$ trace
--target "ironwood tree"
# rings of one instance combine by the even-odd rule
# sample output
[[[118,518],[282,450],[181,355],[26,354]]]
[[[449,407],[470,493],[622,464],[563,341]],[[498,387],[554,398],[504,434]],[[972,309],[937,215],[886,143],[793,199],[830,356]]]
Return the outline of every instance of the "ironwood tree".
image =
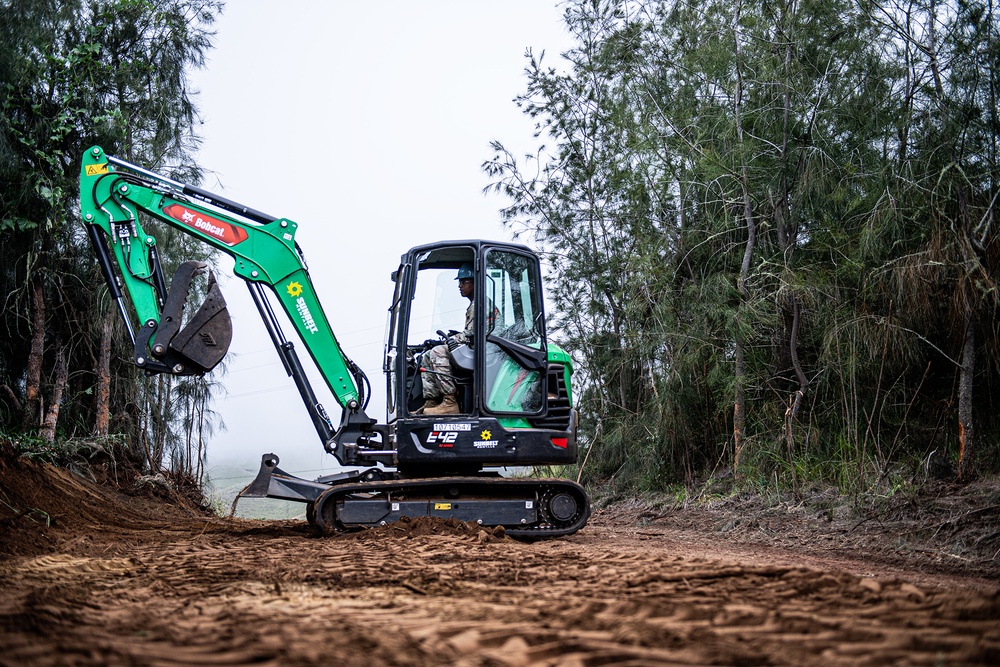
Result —
[[[86,148],[99,143],[109,152],[192,183],[200,178],[191,158],[197,145],[195,99],[186,75],[190,68],[202,65],[212,37],[211,27],[223,4],[214,0],[9,0],[0,3],[0,232],[0,277],[5,297],[0,348],[0,381],[5,399],[0,414],[4,430],[24,430],[50,442],[59,434],[80,436],[122,434],[137,452],[149,452],[148,442],[182,431],[182,419],[151,429],[142,417],[157,397],[151,381],[141,378],[121,352],[132,346],[118,326],[78,216],[78,185],[80,158]],[[204,250],[185,248],[180,240],[168,238],[160,241],[177,250],[166,255],[204,254]],[[152,451],[145,462],[155,470],[164,458]]]
[[[818,475],[855,491],[940,471],[963,478],[1000,467],[997,412],[991,409],[998,373],[996,208],[1000,21],[993,3],[927,0],[780,0],[761,3],[671,0],[576,0],[566,4],[565,23],[575,41],[560,69],[529,53],[526,91],[516,101],[536,122],[537,152],[515,156],[499,140],[483,168],[510,202],[502,214],[514,232],[528,234],[547,251],[553,307],[560,312],[559,333],[579,356],[584,438],[591,448],[585,476],[644,489],[727,470],[749,480],[798,482]]]

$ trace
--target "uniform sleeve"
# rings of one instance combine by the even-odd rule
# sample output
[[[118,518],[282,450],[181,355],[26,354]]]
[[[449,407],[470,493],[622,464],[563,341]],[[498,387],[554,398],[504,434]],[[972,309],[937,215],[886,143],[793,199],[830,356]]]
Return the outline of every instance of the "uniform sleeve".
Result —
[[[464,332],[467,339],[471,338],[474,334],[474,301],[469,303],[470,304],[466,312],[465,319],[465,328]]]

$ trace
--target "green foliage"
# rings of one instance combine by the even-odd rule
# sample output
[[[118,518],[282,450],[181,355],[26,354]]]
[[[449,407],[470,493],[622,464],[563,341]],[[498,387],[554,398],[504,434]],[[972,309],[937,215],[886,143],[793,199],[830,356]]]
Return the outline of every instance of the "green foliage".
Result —
[[[195,183],[199,175],[190,158],[197,146],[195,109],[186,73],[193,67],[201,66],[212,39],[210,28],[223,3],[216,0],[19,0],[0,4],[0,222],[0,293],[7,295],[0,324],[0,384],[9,398],[0,413],[4,429],[22,427],[31,435],[48,416],[58,420],[52,427],[65,435],[90,434],[95,428],[99,376],[106,372],[111,376],[111,432],[123,433],[154,469],[164,461],[148,443],[165,439],[156,429],[184,432],[182,417],[154,425],[142,415],[152,394],[121,352],[132,346],[121,326],[106,325],[106,314],[113,308],[78,217],[77,193],[81,154],[96,143],[127,159]],[[205,254],[172,239],[160,239],[165,256],[176,250],[182,259]],[[102,349],[114,349],[106,370],[99,368]],[[31,341],[34,333],[42,334],[37,348]],[[61,411],[52,410],[62,391]],[[60,358],[66,375],[60,378]],[[164,393],[154,400],[168,401]],[[189,397],[178,397],[179,406]]]
[[[582,438],[592,447],[582,475],[589,481],[642,491],[680,482],[687,484],[733,466],[738,434],[741,452],[736,475],[791,487],[822,478],[858,494],[878,486],[934,451],[959,452],[959,422],[966,449],[991,471],[1000,459],[1000,421],[991,406],[1000,382],[997,273],[996,214],[1000,184],[997,96],[1000,85],[1000,11],[981,4],[829,1],[742,3],[728,2],[575,0],[566,4],[565,22],[575,41],[559,70],[529,52],[526,91],[516,102],[536,121],[537,153],[516,157],[498,141],[483,168],[509,203],[502,217],[515,233],[529,235],[547,251],[550,295],[558,313],[556,333],[578,357]]]

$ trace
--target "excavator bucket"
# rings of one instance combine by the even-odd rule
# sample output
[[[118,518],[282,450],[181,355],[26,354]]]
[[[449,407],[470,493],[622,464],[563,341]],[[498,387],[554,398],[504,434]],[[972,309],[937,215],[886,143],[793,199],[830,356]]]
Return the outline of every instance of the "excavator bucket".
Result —
[[[208,267],[205,263],[189,260],[181,265],[173,278],[153,344],[154,354],[163,355],[168,350],[205,371],[211,370],[225,357],[232,340],[232,324],[226,303],[213,273],[209,269],[207,297],[195,313],[181,329],[181,314],[186,304],[190,288],[195,277]]]
[[[209,275],[209,288],[207,296],[197,312],[171,342],[170,347],[207,370],[214,368],[224,357],[228,350],[232,340],[232,323],[225,300],[213,274],[210,270]]]

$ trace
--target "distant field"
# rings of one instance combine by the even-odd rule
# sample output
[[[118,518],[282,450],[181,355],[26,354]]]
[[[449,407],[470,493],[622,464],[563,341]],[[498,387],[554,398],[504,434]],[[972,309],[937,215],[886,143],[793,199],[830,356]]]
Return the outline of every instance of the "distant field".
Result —
[[[249,471],[239,466],[217,466],[211,471],[205,494],[218,514],[225,516],[229,514],[233,501],[239,492],[255,478],[257,470]],[[279,500],[251,498],[243,498],[237,503],[235,517],[251,519],[298,519],[305,520],[305,504]]]

